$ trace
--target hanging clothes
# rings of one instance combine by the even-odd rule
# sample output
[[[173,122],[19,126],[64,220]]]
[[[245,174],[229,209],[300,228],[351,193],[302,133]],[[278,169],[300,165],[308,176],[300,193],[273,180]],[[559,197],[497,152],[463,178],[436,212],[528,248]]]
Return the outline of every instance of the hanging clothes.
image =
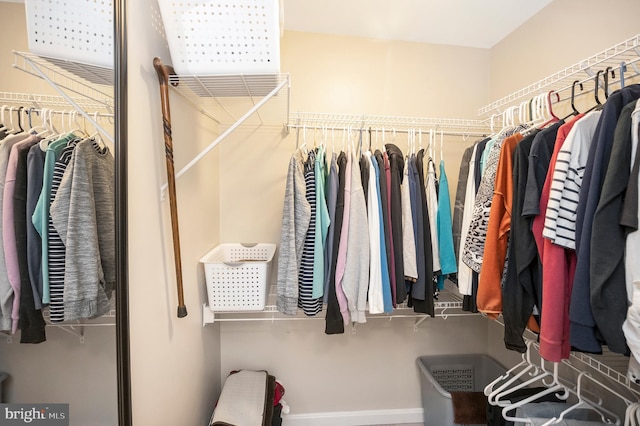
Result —
[[[395,294],[395,298],[396,304],[400,304],[405,301],[407,294],[407,288],[405,282],[403,251],[402,212],[401,185],[404,173],[404,161],[402,152],[395,144],[385,144],[387,156],[388,154],[389,168],[387,176],[391,178],[387,182],[390,199],[390,207],[393,242],[394,271],[396,279]]]
[[[325,192],[326,180],[325,155],[324,146],[321,145],[317,150],[314,169],[315,180],[316,212],[316,223],[314,245],[314,262],[313,275],[312,298],[315,299],[322,298],[324,293],[324,268],[325,264],[324,259],[324,250],[326,243],[330,219]]]
[[[70,141],[76,138],[70,134],[49,142],[46,148],[44,164],[42,189],[37,199],[35,209],[31,217],[32,224],[40,237],[41,243],[41,257],[42,303],[46,304],[50,303],[49,264],[49,254],[48,250],[49,235],[50,197],[54,170],[56,161],[59,159],[62,152]]]
[[[345,172],[344,199],[344,209],[342,227],[337,258],[336,275],[335,281],[336,283],[336,294],[340,311],[344,325],[348,325],[350,322],[348,303],[343,288],[343,281],[346,265],[350,221],[351,207],[351,193],[353,162],[353,157],[350,151],[347,154],[347,160]]]
[[[454,203],[454,207],[452,229],[454,251],[457,263],[459,260],[459,251],[462,228],[462,218],[464,214],[465,201],[465,197],[470,168],[470,164],[473,152],[478,142],[476,142],[471,146],[467,147],[464,152],[462,157],[459,171]]]
[[[473,206],[475,202],[475,180],[474,175],[476,166],[475,161],[480,142],[472,147],[472,153],[469,160],[467,181],[465,183],[465,187],[463,211],[460,220],[460,239],[458,249],[458,289],[463,296],[470,296],[472,293],[472,274],[473,270],[462,261],[463,255],[464,243],[467,237],[472,217]]]
[[[542,293],[540,339],[540,355],[550,361],[557,362],[570,357],[569,332],[569,301],[573,280],[575,273],[576,259],[574,251],[565,252],[564,248],[553,243],[550,239],[544,238],[540,259],[543,267],[542,280]],[[546,179],[540,197],[540,214],[533,219],[532,228],[536,240],[542,235],[544,224],[546,219],[545,214],[550,212],[549,205],[555,174],[564,159],[559,156],[563,148],[574,139],[579,121],[575,120],[563,124],[558,131]]]
[[[630,102],[640,97],[640,85],[632,85],[611,94],[604,106],[596,134],[590,149],[576,216],[576,244],[578,256],[575,281],[571,301],[570,315],[572,324],[571,337],[571,344],[579,348],[586,343],[588,347],[600,347],[599,342],[595,338],[594,327],[596,323],[609,347],[613,352],[624,353],[628,351],[621,328],[625,313],[614,309],[603,310],[601,302],[612,302],[616,306],[621,296],[616,288],[597,287],[591,289],[590,269],[591,259],[591,245],[593,218],[601,193],[605,169],[610,157],[611,147],[616,124],[623,107]],[[592,303],[596,307],[597,315],[592,310]],[[595,300],[599,297],[605,300]]]
[[[410,193],[410,206],[412,211],[412,215],[414,234],[414,242],[416,258],[416,280],[411,284],[410,301],[416,310],[421,301],[427,300],[426,287],[426,278],[427,280],[424,235],[423,212],[423,197],[416,164],[416,155],[412,155],[407,162],[407,177]]]
[[[484,245],[486,240],[486,236],[495,179],[500,152],[503,140],[496,140],[491,149],[491,151],[488,157],[486,169],[482,176],[480,185],[476,195],[471,223],[465,244],[463,255],[463,261],[475,272],[479,273],[482,265],[482,257],[484,253]]]
[[[367,220],[369,235],[369,255],[370,259],[369,266],[368,301],[368,309],[371,314],[379,314],[385,312],[385,305],[384,301],[382,271],[381,240],[383,236],[380,225],[380,203],[377,179],[377,173],[373,164],[371,152],[365,152],[363,156],[368,164],[370,172],[368,183],[367,216]]]
[[[601,194],[593,218],[590,257],[590,297],[592,309],[597,326],[611,350],[627,354],[628,349],[622,328],[626,315],[624,311],[628,304],[629,296],[626,289],[624,262],[624,251],[627,228],[619,224],[622,208],[623,199],[630,175],[631,167],[631,115],[636,107],[637,99],[628,103],[622,108],[614,132],[609,159],[603,178]],[[606,240],[608,244],[601,244]]]
[[[310,316],[316,315],[321,311],[322,305],[322,299],[313,297],[315,245],[317,221],[315,172],[316,156],[316,152],[313,150],[309,152],[304,168],[304,172],[306,191],[306,197],[311,209],[311,215],[302,253],[298,278],[298,307],[302,309],[305,315]]]
[[[410,284],[414,283],[417,279],[418,275],[416,259],[416,248],[413,213],[411,205],[411,193],[409,181],[409,161],[407,156],[404,165],[404,173],[401,188],[402,218],[403,260],[403,269],[405,281],[407,281],[407,288],[410,288]]]
[[[63,322],[65,319],[65,305],[64,294],[65,286],[66,248],[62,239],[54,225],[50,213],[48,216],[48,238],[47,242],[48,246],[48,271],[49,275],[48,279],[50,296],[49,308],[50,322],[55,323]],[[55,162],[51,184],[50,200],[47,204],[51,205],[54,201],[64,176],[66,170],[71,161],[74,149],[76,148],[78,141],[74,139],[66,143],[66,145]]]
[[[490,318],[495,319],[502,311],[502,282],[504,274],[509,235],[511,227],[511,215],[513,196],[513,153],[517,144],[523,139],[522,134],[518,133],[505,139],[502,144],[495,175],[494,193],[492,199],[486,232],[484,250],[479,280],[477,299],[478,310],[486,314]]]
[[[359,161],[352,161],[351,176],[349,191],[349,220],[347,240],[347,248],[342,286],[347,303],[348,311],[347,317],[356,323],[366,323],[366,311],[369,279],[369,268],[370,256],[369,237],[367,219],[367,213],[361,179]],[[346,316],[343,311],[343,319]]]
[[[424,256],[420,256],[419,259],[424,259],[424,291],[416,285],[412,291],[412,301],[415,312],[425,313],[431,316],[435,315],[434,297],[435,291],[433,276],[434,272],[433,267],[433,256],[429,215],[425,182],[424,163],[424,157],[425,151],[421,148],[416,155],[416,170],[418,183],[419,203],[422,219],[423,228],[422,232],[423,250]]]
[[[391,225],[390,186],[391,188],[390,177],[390,167],[387,154],[386,152],[382,153],[376,149],[375,155],[379,165],[380,173],[381,198],[382,202],[385,237],[385,242],[387,253],[387,261],[393,308],[397,308],[396,295],[396,278],[395,267],[394,248],[393,229]]]
[[[329,299],[329,287],[331,279],[333,256],[333,250],[335,234],[336,208],[339,182],[337,160],[337,154],[333,151],[331,158],[326,185],[326,201],[329,217],[329,226],[327,232],[327,237],[324,256],[325,264],[325,270],[324,275],[325,279],[323,295],[323,303],[327,304]]]
[[[0,324],[2,330],[10,331],[12,334],[17,332],[18,328],[19,312],[19,291],[17,294],[8,277],[3,245],[2,249],[0,249],[0,309],[1,319]],[[12,146],[31,137],[27,134],[22,133],[5,137],[0,145],[0,205],[3,205],[5,181],[6,172],[10,153]],[[3,226],[0,226],[0,245],[4,242]],[[3,209],[0,207],[0,225],[4,222]]]
[[[387,260],[388,259],[386,246],[384,220],[382,203],[383,197],[382,199],[381,182],[380,184],[381,173],[376,158],[372,156],[371,159],[371,164],[375,173],[375,185],[377,197],[378,219],[378,227],[380,248],[378,255],[380,259],[383,308],[384,313],[391,313],[393,310],[393,305],[389,272]],[[369,300],[372,301],[371,291],[370,287],[370,293]]]
[[[306,190],[304,175],[304,159],[301,151],[297,150],[290,159],[286,181],[282,223],[279,247],[279,252],[277,268],[277,310],[287,315],[295,315],[297,311],[298,295],[298,285],[299,267],[311,215],[311,207],[305,196]]]
[[[440,175],[439,192],[437,212],[438,238],[441,269],[441,274],[438,278],[438,290],[444,289],[444,280],[446,276],[457,272],[456,259],[453,240],[452,227],[451,206],[450,201],[448,181],[443,160],[440,161]]]
[[[515,148],[513,163],[513,186],[510,241],[508,255],[510,263],[506,281],[503,290],[504,341],[506,348],[522,353],[526,352],[526,347],[523,335],[534,309],[535,305],[540,303],[536,299],[533,282],[537,280],[541,281],[541,277],[536,276],[542,272],[537,263],[533,264],[528,260],[523,262],[522,246],[526,244],[535,245],[531,231],[530,219],[522,216],[522,212],[528,169],[528,159],[532,143],[538,131],[536,129],[520,141]]]
[[[43,183],[44,165],[46,153],[38,143],[29,150],[27,157],[27,190],[26,209],[27,227],[26,231],[27,259],[29,278],[33,289],[34,299],[36,309],[42,309],[43,305],[43,288],[42,265],[42,242],[41,238],[33,224],[32,218],[36,208],[37,202],[42,191]]]
[[[434,161],[429,157],[427,164],[427,168],[425,185],[426,195],[426,203],[428,211],[429,224],[431,235],[431,239],[433,263],[433,268],[434,274],[439,274],[441,270],[438,236],[437,216],[438,206],[438,196],[436,187],[437,183]]]
[[[34,296],[28,274],[26,236],[26,159],[29,149],[41,140],[36,136],[32,135],[25,139],[13,145],[10,152],[6,172],[3,202],[3,242],[8,278],[14,290],[14,305],[19,304],[19,326],[21,333],[20,343],[39,343],[46,340],[45,331],[45,322],[41,311],[35,308]]]
[[[344,323],[338,302],[336,284],[337,286],[336,276],[339,247],[342,235],[342,228],[344,217],[344,203],[347,163],[347,155],[342,151],[337,158],[336,165],[338,168],[338,186],[336,198],[335,221],[332,222],[334,236],[332,244],[331,267],[329,278],[327,305],[325,319],[325,334],[339,334],[344,333]]]
[[[116,275],[115,260],[115,214],[112,208],[115,202],[114,173],[114,162],[112,154],[106,146],[102,146],[94,139],[85,139],[77,144],[72,157],[50,208],[52,222],[66,248],[64,284],[64,321],[96,318],[109,312],[111,307],[109,301],[115,286]]]

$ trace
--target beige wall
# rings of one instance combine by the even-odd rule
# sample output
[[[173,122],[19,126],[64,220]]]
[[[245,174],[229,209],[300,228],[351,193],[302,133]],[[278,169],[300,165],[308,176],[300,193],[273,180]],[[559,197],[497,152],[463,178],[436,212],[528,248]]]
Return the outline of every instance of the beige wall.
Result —
[[[372,320],[358,327],[355,335],[348,328],[344,335],[330,336],[324,335],[324,320],[230,323],[221,324],[221,378],[236,368],[264,368],[283,381],[287,391],[286,398],[294,415],[324,412],[421,408],[418,370],[414,361],[419,355],[484,352],[487,339],[486,322],[479,317],[428,320],[414,333],[412,320]],[[477,108],[487,98],[489,50],[456,48],[423,44],[293,32],[286,32],[282,42],[282,71],[291,73],[293,111],[429,117],[473,117]],[[280,127],[242,128],[220,146],[220,222],[221,242],[279,242],[285,179],[289,158],[295,149],[296,133],[283,137]],[[462,150],[472,142],[453,137],[446,140],[444,154],[451,186],[454,192]],[[459,68],[461,57],[476,72],[469,74]],[[405,135],[398,135],[396,142],[404,151],[407,147]],[[309,131],[307,144],[312,144],[313,136]],[[335,144],[337,150],[341,145],[341,134]]]
[[[640,2],[633,0],[617,0],[609,4],[610,9],[603,7],[603,3],[595,0],[555,0],[491,49],[490,81],[489,100],[494,100],[537,81],[640,33],[640,28],[637,18],[640,12]],[[604,15],[607,19],[599,19]]]
[[[220,352],[217,326],[202,328],[202,305],[205,299],[202,269],[198,262],[201,256],[219,242],[218,185],[219,153],[211,153],[177,182],[178,205],[185,298],[189,316],[181,319],[176,318],[177,301],[168,197],[160,200],[160,187],[166,180],[166,174],[159,87],[152,61],[155,55],[169,63],[166,45],[156,28],[156,1],[128,2],[128,31],[129,167],[129,271],[131,330],[131,358],[133,413],[134,424],[179,425],[205,424],[211,414],[219,389]],[[217,129],[213,123],[172,92],[171,101],[175,164],[177,171],[214,138]]]

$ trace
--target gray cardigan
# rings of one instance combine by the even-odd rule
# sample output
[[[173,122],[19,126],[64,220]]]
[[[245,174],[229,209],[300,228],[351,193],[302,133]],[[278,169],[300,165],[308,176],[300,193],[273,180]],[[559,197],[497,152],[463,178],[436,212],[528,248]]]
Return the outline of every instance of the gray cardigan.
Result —
[[[86,318],[94,318],[106,314],[110,308],[109,298],[115,285],[115,221],[113,205],[115,201],[114,186],[114,160],[110,152],[105,148],[99,152],[93,139],[87,139],[78,143],[51,206],[50,212],[53,224],[66,246],[64,301],[64,321]]]
[[[298,273],[305,237],[308,229],[311,216],[311,207],[305,196],[306,190],[304,175],[304,159],[301,151],[297,150],[290,160],[286,182],[284,205],[278,258],[277,277],[277,310],[285,314],[294,316],[297,312],[298,296]]]

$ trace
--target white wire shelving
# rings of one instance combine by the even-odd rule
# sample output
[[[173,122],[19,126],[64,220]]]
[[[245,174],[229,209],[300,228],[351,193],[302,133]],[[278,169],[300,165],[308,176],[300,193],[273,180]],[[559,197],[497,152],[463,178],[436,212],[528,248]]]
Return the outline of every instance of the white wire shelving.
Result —
[[[14,57],[13,67],[43,80],[49,84],[67,103],[77,111],[108,140],[113,143],[113,132],[108,130],[93,117],[93,113],[114,114],[113,78],[109,79],[102,74],[113,74],[113,70],[66,61],[42,57],[29,53],[13,51]],[[82,100],[78,104],[76,100]],[[89,111],[89,104],[92,108]]]
[[[87,319],[71,321],[59,323],[52,323],[47,319],[49,316],[47,307],[43,311],[47,327],[54,327],[79,338],[80,343],[85,343],[85,328],[100,327],[114,327],[116,315],[115,309],[111,309],[107,314],[94,319]],[[13,335],[3,330],[0,334],[5,338],[7,343],[13,343]]]
[[[172,88],[204,114],[222,126],[229,126],[242,120],[242,123],[264,125],[280,125],[287,122],[289,112],[290,96],[290,79],[289,74],[245,74],[223,75],[179,75],[173,74],[169,79]],[[269,100],[269,108],[260,108]]]
[[[30,53],[13,51],[14,57],[13,67],[43,80],[50,84],[69,104],[73,105],[76,99],[83,99],[82,104],[76,104],[80,107],[92,105],[92,109],[101,108],[108,112],[113,112],[114,107],[113,86],[113,79],[99,77],[98,71],[90,72],[82,70],[84,66],[68,61],[64,61],[38,56]],[[113,70],[103,68],[100,72],[113,74]],[[92,66],[86,66],[92,68],[97,68]]]
[[[405,133],[410,130],[421,131],[427,133],[431,130],[440,131],[447,135],[460,136],[485,136],[490,130],[489,119],[481,120],[449,118],[433,118],[390,116],[359,114],[340,114],[305,112],[293,112],[290,117],[287,127],[288,131],[305,129],[312,130],[367,130]]]
[[[484,116],[491,114],[499,114],[512,107],[535,96],[552,91],[558,94],[551,99],[555,103],[570,100],[570,91],[575,80],[584,83],[594,78],[598,72],[608,70],[613,73],[610,79],[620,83],[620,73],[622,69],[625,78],[634,78],[640,75],[638,64],[640,60],[640,34],[639,34],[585,59],[492,102],[478,110],[478,116]],[[594,91],[595,86],[579,92],[583,95]],[[603,82],[601,79],[598,86],[602,89]],[[615,82],[610,80],[611,85]]]
[[[212,312],[207,304],[203,304],[203,326],[214,323],[225,322],[268,321],[272,322],[281,321],[298,321],[321,320],[325,319],[324,311],[313,317],[305,316],[300,309],[296,316],[291,316],[280,313],[276,305],[276,286],[271,284],[264,309],[257,311],[236,311]],[[446,319],[450,317],[467,316],[475,316],[479,318],[479,314],[462,310],[463,304],[462,296],[457,292],[457,286],[446,280],[444,290],[439,293],[436,301],[434,299],[435,317]],[[420,324],[431,318],[428,314],[415,313],[412,308],[403,303],[390,314],[367,314],[367,321],[385,319],[389,321],[398,318],[408,318],[414,320],[413,328],[416,332]],[[354,333],[357,326],[353,324],[352,330]],[[359,327],[364,327],[367,325],[362,323]]]

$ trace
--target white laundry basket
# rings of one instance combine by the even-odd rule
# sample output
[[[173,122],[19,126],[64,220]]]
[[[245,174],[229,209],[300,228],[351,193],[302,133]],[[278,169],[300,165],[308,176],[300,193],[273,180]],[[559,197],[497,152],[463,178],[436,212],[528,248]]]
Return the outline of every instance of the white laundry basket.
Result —
[[[270,274],[272,261],[276,248],[276,244],[221,244],[205,255],[201,260],[204,265],[209,306],[212,311],[250,311],[263,310],[265,306],[268,279]]]
[[[30,52],[37,55],[101,67],[113,69],[114,63],[114,41],[113,0],[25,0],[28,40],[28,44]]]
[[[280,61],[280,10],[278,0],[158,0],[171,56],[173,67],[177,74],[194,75],[258,74],[279,73]]]

